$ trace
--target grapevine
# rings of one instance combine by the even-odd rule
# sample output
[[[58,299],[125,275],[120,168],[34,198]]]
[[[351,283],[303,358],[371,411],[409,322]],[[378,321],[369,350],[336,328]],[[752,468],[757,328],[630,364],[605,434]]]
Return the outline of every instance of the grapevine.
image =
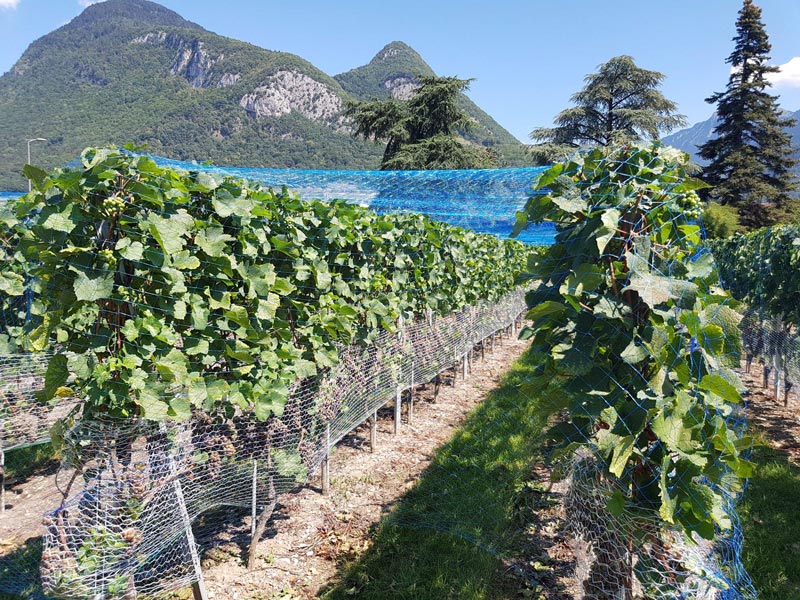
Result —
[[[607,555],[619,557],[621,564],[595,564],[597,578],[628,573],[622,584],[626,599],[632,595],[634,573],[625,555],[637,553],[639,564],[648,564],[661,553],[659,532],[646,525],[653,521],[710,539],[732,527],[725,506],[727,494],[738,487],[737,478],[748,476],[752,465],[742,456],[747,444],[728,421],[740,402],[739,383],[731,368],[738,366],[740,345],[737,304],[722,291],[710,255],[699,252],[700,227],[694,223],[699,207],[695,192],[706,185],[687,176],[688,155],[656,144],[596,149],[550,168],[540,176],[536,189],[549,193],[533,196],[518,217],[517,232],[531,223],[554,221],[557,231],[555,244],[530,259],[525,279],[541,281],[539,289],[529,296],[531,327],[523,333],[532,340],[532,353],[542,361],[538,376],[528,384],[531,394],[545,393],[554,415],[567,416],[550,431],[560,457],[571,457],[580,449],[594,456],[608,485],[605,501],[612,514],[655,514],[627,532],[628,541],[615,540]],[[649,557],[645,548],[657,549]]]
[[[521,243],[478,234],[412,214],[380,215],[344,201],[302,201],[286,190],[276,191],[237,179],[160,168],[147,156],[134,156],[112,147],[85,150],[80,168],[37,174],[34,191],[7,206],[0,217],[6,261],[0,274],[0,296],[6,306],[16,307],[27,292],[34,296],[23,327],[6,332],[7,345],[21,345],[28,351],[56,350],[47,372],[46,401],[73,391],[82,398],[84,414],[117,418],[186,419],[194,408],[210,412],[252,411],[262,421],[282,413],[291,386],[336,365],[341,344],[369,343],[380,329],[395,331],[399,319],[413,320],[430,312],[445,314],[482,300],[495,300],[511,288],[529,250]]]
[[[737,234],[727,240],[711,240],[709,244],[719,268],[722,281],[734,296],[747,304],[752,314],[748,315],[747,341],[747,364],[748,370],[754,355],[761,355],[764,362],[764,385],[768,383],[768,374],[772,372],[776,399],[780,396],[782,387],[784,392],[783,403],[787,405],[790,386],[788,368],[791,356],[797,353],[796,344],[792,343],[793,333],[800,323],[800,229],[797,225],[786,225],[762,229],[748,234]]]

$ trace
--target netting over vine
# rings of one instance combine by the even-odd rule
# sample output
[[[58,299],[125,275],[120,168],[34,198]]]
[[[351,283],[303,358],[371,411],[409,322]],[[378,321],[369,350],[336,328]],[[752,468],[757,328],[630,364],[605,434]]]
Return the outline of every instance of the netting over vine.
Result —
[[[723,284],[738,298],[747,303],[748,309],[742,326],[748,371],[756,358],[762,363],[763,386],[773,383],[776,398],[783,396],[784,404],[788,404],[789,393],[797,393],[800,385],[800,342],[797,328],[800,323],[800,279],[797,275],[800,264],[800,228],[796,225],[769,227],[749,234],[738,234],[726,240],[714,240],[711,245],[715,258],[719,265]]]
[[[71,398],[63,398],[55,405],[42,404],[39,397],[44,387],[45,372],[51,355],[47,353],[23,355],[0,355],[0,451],[7,451],[44,442],[50,439],[50,429],[55,423],[64,418],[75,408],[77,402]]]
[[[65,598],[162,596],[200,578],[199,551],[191,524],[213,520],[215,508],[234,505],[250,513],[255,539],[283,493],[305,481],[324,461],[329,447],[390,400],[399,404],[405,390],[455,364],[481,340],[527,312],[536,376],[517,384],[518,401],[551,412],[549,433],[558,472],[566,475],[565,526],[575,542],[577,598],[749,599],[756,595],[740,562],[741,536],[735,506],[749,468],[740,399],[738,305],[721,291],[711,256],[700,249],[699,202],[682,153],[655,146],[590,151],[542,173],[525,206],[517,212],[517,231],[546,222],[556,242],[544,251],[415,216],[381,209],[379,198],[436,199],[435,190],[463,193],[470,218],[489,202],[509,217],[514,213],[500,201],[509,173],[355,175],[348,191],[340,174],[310,173],[307,180],[270,179],[267,183],[310,187],[307,194],[347,196],[351,202],[316,202],[223,176],[212,168],[186,173],[165,168],[152,159],[106,149],[87,151],[80,166],[50,175],[29,170],[35,192],[2,213],[5,267],[0,276],[8,325],[0,341],[5,349],[52,353],[33,393],[58,406],[63,398],[79,397],[84,415],[65,435],[59,496],[44,521],[41,542],[26,538],[0,561],[4,585],[16,593],[30,586],[38,565],[45,591]],[[469,513],[454,518],[441,510],[461,500],[450,495],[452,480],[477,481],[485,468],[502,470],[504,465],[473,464],[456,458],[431,467],[440,480],[417,493],[431,495],[424,512],[395,514],[396,523],[445,531],[500,555],[512,554],[516,535],[477,523]],[[510,417],[494,414],[480,427],[478,443],[498,432],[510,441],[527,429]],[[371,203],[385,214],[378,215],[353,202]]]
[[[525,309],[522,293],[516,292],[499,301],[474,306],[457,313],[412,323],[396,334],[382,333],[370,347],[352,346],[342,350],[340,363],[319,381],[306,381],[291,391],[283,413],[259,422],[253,415],[237,414],[230,417],[197,413],[187,421],[162,423],[95,419],[81,421],[65,435],[61,507],[45,517],[40,563],[35,549],[24,547],[1,558],[2,590],[17,593],[36,587],[37,571],[41,573],[45,593],[66,598],[110,597],[133,592],[158,598],[198,580],[199,562],[191,525],[201,515],[221,506],[236,506],[269,516],[281,494],[304,482],[317,471],[329,448],[405,389],[431,379],[460,360],[477,343],[514,322]]]
[[[585,598],[751,598],[756,595],[739,558],[741,535],[734,505],[753,466],[747,460],[750,442],[744,431],[740,381],[733,370],[740,367],[741,344],[739,304],[722,291],[711,255],[702,249],[697,190],[705,185],[687,175],[688,156],[669,147],[633,146],[589,151],[546,171],[537,182],[548,194],[530,198],[517,228],[544,221],[556,223],[555,244],[529,262],[529,277],[543,283],[529,298],[534,325],[526,332],[542,364],[529,392],[541,389],[557,421],[549,434],[570,475],[565,509],[567,527],[576,536],[583,559],[579,577]]]
[[[77,397],[82,414],[73,428],[59,434],[63,458],[57,482],[62,492],[61,506],[45,518],[41,546],[29,529],[2,528],[12,541],[0,563],[5,589],[18,593],[32,586],[38,564],[45,593],[76,598],[138,594],[160,596],[201,578],[191,522],[220,506],[244,506],[264,515],[253,515],[254,538],[274,508],[279,494],[307,480],[333,444],[416,381],[426,381],[458,361],[484,338],[514,322],[526,306],[514,279],[531,249],[518,242],[480,235],[418,215],[380,214],[340,201],[305,201],[289,193],[202,172],[186,173],[162,168],[147,158],[102,148],[85,152],[80,167],[48,174],[31,171],[35,192],[2,208],[4,268],[0,275],[6,324],[0,341],[6,349],[36,353],[14,355],[11,368],[23,372],[30,398],[69,411]]]
[[[190,526],[198,516],[223,505],[272,512],[279,495],[305,481],[316,472],[330,447],[415,381],[432,379],[484,338],[514,321],[525,308],[521,293],[513,294],[495,304],[475,306],[449,316],[415,323],[395,334],[384,333],[368,348],[353,346],[343,351],[340,364],[319,381],[307,381],[292,390],[282,415],[259,421],[251,415],[238,414],[228,418],[198,414],[187,421],[160,425],[144,421],[124,423],[87,420],[77,425],[66,437],[64,466],[79,469],[84,476],[69,492],[65,504],[46,518],[41,570],[45,592],[66,598],[111,597],[132,590],[147,596],[165,595],[197,580],[196,552]]]
[[[192,163],[153,156],[158,165],[238,177],[277,187],[285,186],[297,192],[303,199],[343,199],[369,207],[379,213],[421,213],[438,220],[479,232],[508,238],[513,230],[515,212],[522,209],[526,200],[532,192],[532,184],[545,167],[462,170],[398,171],[307,170],[225,167]],[[523,232],[519,239],[529,244],[546,245],[553,242],[554,228],[549,224],[543,224]]]

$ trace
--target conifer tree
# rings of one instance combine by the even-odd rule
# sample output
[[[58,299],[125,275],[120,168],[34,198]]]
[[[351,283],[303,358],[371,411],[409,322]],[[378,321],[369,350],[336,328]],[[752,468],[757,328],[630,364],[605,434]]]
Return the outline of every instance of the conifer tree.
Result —
[[[641,68],[636,65],[632,57],[624,55],[612,58],[598,67],[598,72],[586,76],[584,88],[572,96],[571,101],[576,105],[560,112],[554,119],[555,127],[550,128],[542,127],[534,129],[530,136],[537,144],[530,147],[530,152],[538,162],[543,164],[564,158],[582,146],[604,146],[639,139],[658,139],[659,135],[686,124],[685,116],[677,113],[677,105],[665,97],[658,89],[665,77],[662,73]]]
[[[735,48],[726,61],[733,68],[725,91],[713,94],[705,101],[716,104],[718,123],[714,130],[714,137],[700,147],[700,156],[710,161],[703,173],[704,180],[713,186],[709,196],[721,203],[737,207],[742,225],[752,229],[774,223],[781,211],[791,199],[790,193],[798,187],[791,169],[797,162],[792,155],[791,137],[784,129],[794,125],[796,120],[783,117],[776,98],[766,91],[770,84],[767,75],[779,69],[769,65],[771,47],[761,16],[761,9],[750,0],[745,0],[736,20]]]
[[[353,119],[355,126],[354,136],[387,142],[380,168],[388,170],[407,169],[449,169],[488,168],[497,166],[497,157],[488,149],[458,137],[458,131],[468,131],[472,124],[470,117],[458,106],[458,95],[467,89],[470,81],[453,77],[441,77],[431,76],[420,78],[420,85],[408,101],[394,99],[365,102],[353,102],[348,105],[347,114]]]

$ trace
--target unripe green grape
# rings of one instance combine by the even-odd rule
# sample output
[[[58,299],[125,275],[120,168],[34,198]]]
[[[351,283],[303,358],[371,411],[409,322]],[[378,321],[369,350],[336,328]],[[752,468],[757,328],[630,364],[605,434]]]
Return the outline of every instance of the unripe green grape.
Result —
[[[112,250],[108,249],[103,249],[98,251],[98,258],[103,262],[107,264],[112,267],[116,265],[117,260]]]
[[[102,205],[102,212],[107,215],[112,215],[121,212],[125,207],[125,201],[115,196],[107,198],[103,200]]]

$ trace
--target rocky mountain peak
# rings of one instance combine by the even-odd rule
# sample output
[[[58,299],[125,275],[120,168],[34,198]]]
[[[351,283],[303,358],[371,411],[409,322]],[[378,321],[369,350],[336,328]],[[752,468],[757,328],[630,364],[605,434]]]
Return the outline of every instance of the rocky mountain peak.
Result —
[[[145,0],[106,0],[88,6],[83,12],[70,22],[69,27],[74,26],[78,27],[111,21],[127,20],[134,21],[143,26],[178,27],[204,30],[201,26],[185,19],[175,12],[159,4]]]
[[[380,50],[371,61],[371,63],[390,62],[400,59],[410,59],[416,61],[424,62],[421,56],[412,48],[403,42],[399,41],[393,41]]]

